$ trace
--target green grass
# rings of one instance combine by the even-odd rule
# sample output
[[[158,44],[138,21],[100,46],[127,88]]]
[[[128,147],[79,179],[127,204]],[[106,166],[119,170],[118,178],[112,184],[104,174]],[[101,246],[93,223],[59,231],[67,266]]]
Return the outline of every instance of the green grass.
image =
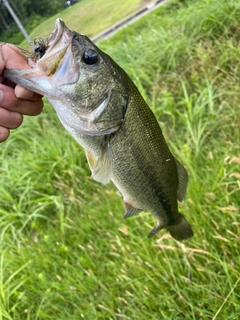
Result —
[[[30,37],[32,40],[36,37],[47,37],[53,31],[56,19],[59,18],[63,19],[67,26],[71,29],[91,37],[96,35],[128,16],[134,13],[147,4],[150,4],[153,0],[105,0],[82,0],[77,3],[43,22],[35,29],[31,32]],[[29,49],[29,46],[26,40],[20,46]]]
[[[190,176],[187,196],[180,208],[194,229],[195,237],[183,243],[175,242],[165,230],[149,241],[146,236],[156,222],[148,212],[123,221],[123,205],[121,197],[113,185],[103,186],[91,180],[84,152],[63,129],[48,102],[43,113],[37,118],[25,118],[24,123],[18,130],[14,130],[8,140],[1,144],[0,185],[1,200],[0,213],[0,319],[22,320],[27,319],[100,319],[154,320],[159,319],[198,319],[236,320],[240,318],[240,228],[239,224],[240,192],[240,85],[239,64],[240,58],[239,39],[240,4],[236,1],[173,1],[120,32],[110,39],[100,43],[101,48],[108,52],[131,76],[154,111],[173,153],[185,164]]]

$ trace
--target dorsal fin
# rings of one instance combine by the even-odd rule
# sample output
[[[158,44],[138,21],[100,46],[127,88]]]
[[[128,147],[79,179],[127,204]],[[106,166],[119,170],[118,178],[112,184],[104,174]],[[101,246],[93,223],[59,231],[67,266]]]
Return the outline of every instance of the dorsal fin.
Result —
[[[177,167],[178,179],[177,197],[177,198],[180,202],[184,200],[183,199],[186,193],[188,180],[188,174],[186,170],[182,165],[177,159],[175,159],[176,167]]]

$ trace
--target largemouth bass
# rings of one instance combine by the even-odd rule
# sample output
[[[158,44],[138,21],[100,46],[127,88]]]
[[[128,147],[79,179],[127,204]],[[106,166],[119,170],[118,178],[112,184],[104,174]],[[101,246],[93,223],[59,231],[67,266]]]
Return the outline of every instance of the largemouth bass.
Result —
[[[125,211],[124,219],[144,211],[150,211],[158,221],[156,227],[149,233],[148,237],[155,235],[159,230],[166,228],[174,239],[181,241],[194,235],[189,224],[178,210],[178,200],[182,201],[186,192],[188,177],[187,171],[174,157],[168,147],[156,118],[127,74],[107,54],[103,52],[87,37],[67,28],[62,20],[57,19],[55,29],[47,39],[40,45],[35,41],[35,51],[30,62],[32,69],[26,70],[6,70],[4,74],[6,78],[46,97],[53,106],[62,124],[78,143],[84,148],[92,175],[93,179],[104,184],[112,181],[123,196]]]

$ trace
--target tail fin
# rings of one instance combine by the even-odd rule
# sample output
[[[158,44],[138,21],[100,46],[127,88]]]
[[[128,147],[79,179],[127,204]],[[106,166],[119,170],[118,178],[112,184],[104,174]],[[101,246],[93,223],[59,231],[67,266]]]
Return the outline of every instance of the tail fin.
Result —
[[[169,231],[169,232],[173,238],[179,241],[185,240],[193,236],[194,235],[192,229],[190,225],[181,213],[178,219],[175,223],[174,225],[171,225],[165,228]]]

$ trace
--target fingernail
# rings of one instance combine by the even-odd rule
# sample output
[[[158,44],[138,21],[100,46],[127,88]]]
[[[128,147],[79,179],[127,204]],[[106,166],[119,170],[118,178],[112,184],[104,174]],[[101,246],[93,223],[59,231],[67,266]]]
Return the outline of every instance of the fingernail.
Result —
[[[4,91],[0,90],[0,101],[4,100],[3,99],[3,92]]]

